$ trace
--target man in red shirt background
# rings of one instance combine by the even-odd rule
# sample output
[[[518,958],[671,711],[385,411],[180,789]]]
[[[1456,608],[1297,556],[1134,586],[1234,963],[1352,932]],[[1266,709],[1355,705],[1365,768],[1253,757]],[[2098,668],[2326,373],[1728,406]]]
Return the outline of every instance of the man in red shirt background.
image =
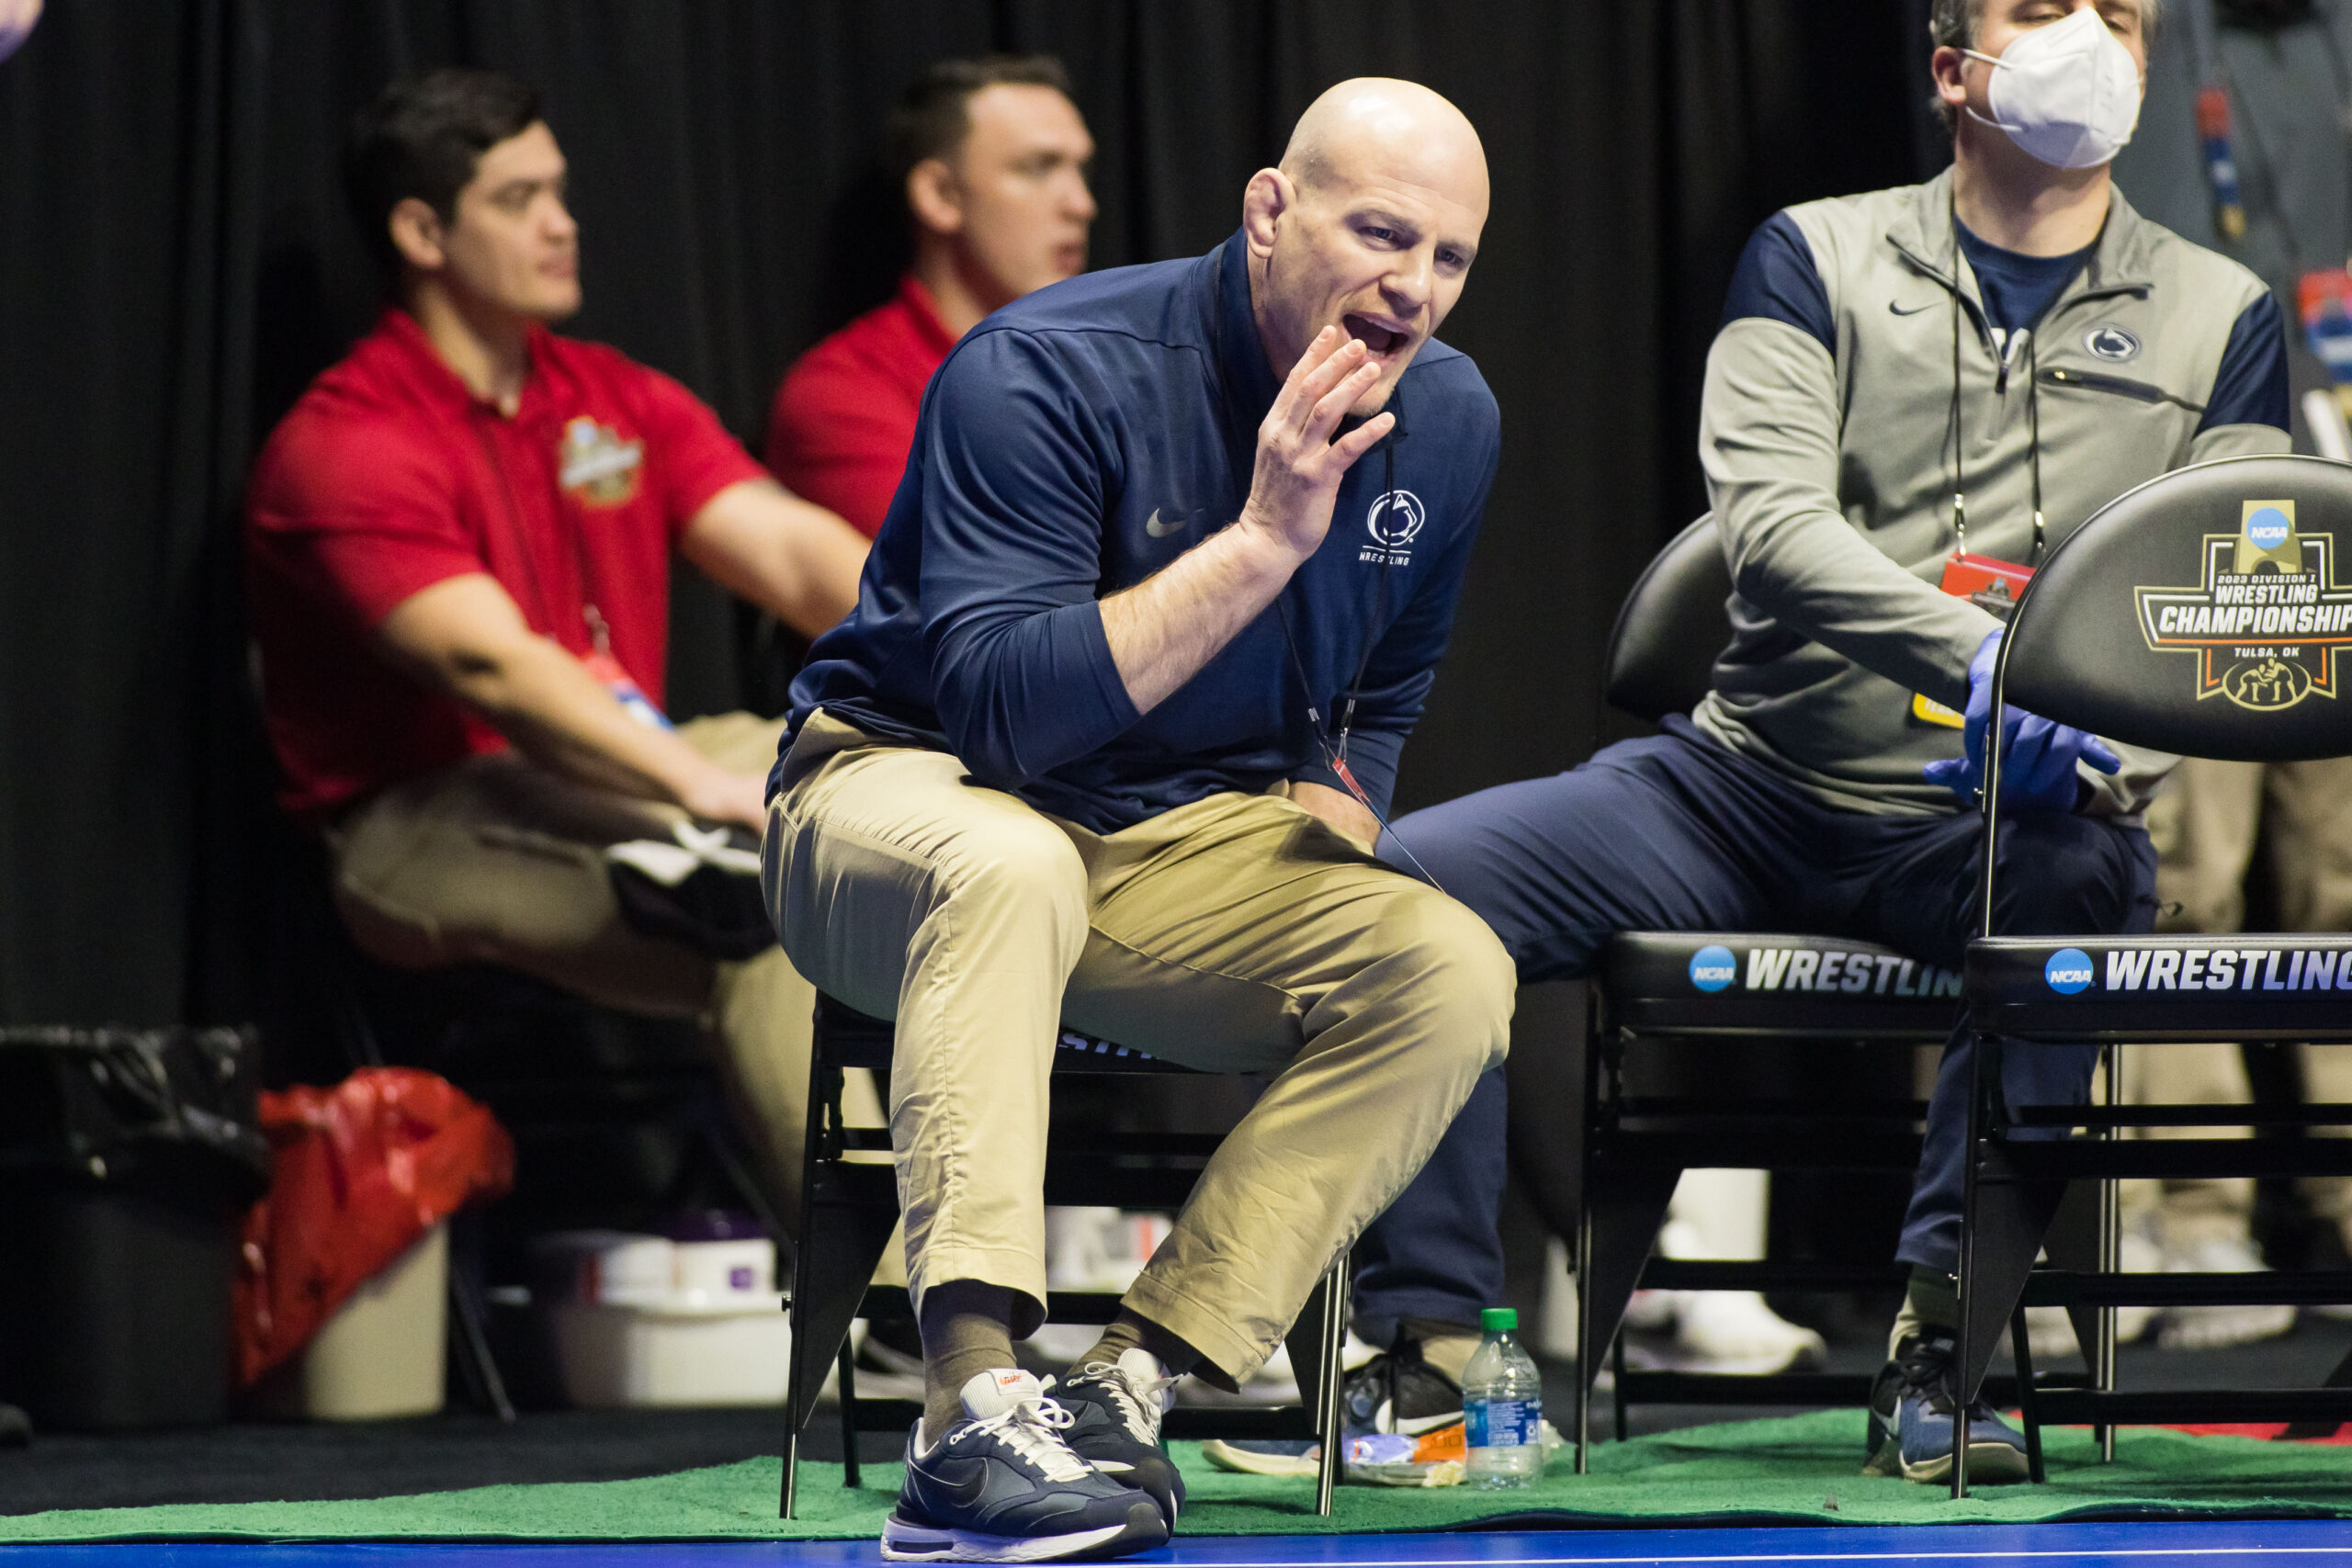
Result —
[[[673,727],[663,716],[669,557],[673,548],[723,586],[810,636],[837,621],[854,603],[865,543],[835,515],[784,491],[684,387],[608,348],[548,332],[580,307],[576,228],[564,202],[565,161],[529,87],[491,73],[447,70],[392,84],[355,122],[345,181],[363,231],[393,281],[392,300],[371,333],[311,386],[267,442],[249,485],[246,534],[249,609],[285,807],[323,837],[341,916],[364,951],[398,967],[498,963],[625,1010],[707,1017],[774,1201],[795,1218],[812,993],[777,949],[737,964],[635,929],[622,914],[605,861],[608,846],[703,823],[760,832],[779,724],[738,713]]]
[[[1089,229],[1096,211],[1084,175],[1094,148],[1061,64],[1051,57],[992,57],[936,62],[902,95],[885,132],[888,164],[907,203],[915,255],[892,299],[816,344],[790,367],[774,400],[765,453],[768,465],[791,490],[837,512],[869,537],[877,533],[906,465],[922,392],[932,374],[964,333],[1001,305],[1084,270]]]

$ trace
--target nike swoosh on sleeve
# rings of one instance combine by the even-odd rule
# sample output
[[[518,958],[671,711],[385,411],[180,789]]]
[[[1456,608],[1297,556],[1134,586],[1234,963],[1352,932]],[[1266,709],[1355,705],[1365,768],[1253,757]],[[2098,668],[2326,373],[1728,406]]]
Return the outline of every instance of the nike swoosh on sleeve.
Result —
[[[1185,525],[1181,520],[1166,523],[1160,522],[1159,510],[1156,508],[1145,524],[1146,533],[1155,538],[1166,536],[1182,529]]]

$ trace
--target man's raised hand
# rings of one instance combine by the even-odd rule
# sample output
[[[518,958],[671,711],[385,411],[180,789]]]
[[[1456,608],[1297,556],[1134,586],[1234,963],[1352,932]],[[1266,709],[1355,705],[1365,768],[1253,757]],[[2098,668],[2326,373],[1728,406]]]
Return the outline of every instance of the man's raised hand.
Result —
[[[1251,491],[1237,525],[1272,540],[1301,561],[1313,553],[1328,532],[1338,487],[1350,467],[1393,429],[1396,416],[1383,412],[1335,442],[1331,435],[1357,401],[1378,381],[1379,367],[1366,360],[1363,345],[1334,326],[1325,328],[1293,368],[1260,429]]]

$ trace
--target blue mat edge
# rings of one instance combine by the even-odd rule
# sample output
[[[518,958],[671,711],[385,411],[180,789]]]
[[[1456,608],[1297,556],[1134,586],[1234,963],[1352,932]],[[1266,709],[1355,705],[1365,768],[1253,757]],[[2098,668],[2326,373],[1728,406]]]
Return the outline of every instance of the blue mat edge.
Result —
[[[1247,1533],[1184,1532],[1186,1539],[1251,1540],[1278,1536],[1413,1535],[1812,1527],[1861,1529],[1897,1528],[1990,1528],[2105,1523],[2321,1521],[2352,1518],[2352,1509],[2300,1506],[2123,1507],[2094,1505],[2034,1520],[1963,1518],[1910,1521],[1843,1519],[1831,1513],[1747,1512],[1670,1517],[1618,1515],[1553,1509],[1518,1511],[1419,1529],[1386,1525],[1377,1529]],[[351,1533],[319,1535],[226,1531],[184,1532],[135,1531],[118,1534],[80,1533],[0,1539],[0,1555],[14,1548],[78,1545],[181,1544],[335,1544],[634,1545],[866,1540],[878,1537],[862,1534],[763,1535],[744,1532],[628,1535],[466,1533]]]

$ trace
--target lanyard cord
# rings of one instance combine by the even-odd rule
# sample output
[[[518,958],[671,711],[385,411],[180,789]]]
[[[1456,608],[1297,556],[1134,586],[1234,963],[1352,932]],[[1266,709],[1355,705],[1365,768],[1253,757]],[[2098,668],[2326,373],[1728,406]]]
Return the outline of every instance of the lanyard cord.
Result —
[[[1947,437],[1952,451],[1952,523],[1955,536],[1954,555],[1966,555],[1964,495],[1965,468],[1960,320],[1962,312],[1960,283],[1961,252],[1955,201],[1951,219],[1952,227],[1951,323],[1951,387],[1948,411]],[[2027,406],[2032,542],[2028,566],[2037,568],[2044,551],[2046,536],[2040,461],[2038,404],[2038,335],[2029,329],[2013,329],[2024,335],[2027,356]],[[2014,336],[2002,357],[1999,380],[2005,386],[2010,367],[2007,362],[2014,349]]]
[[[524,525],[511,479],[491,431],[476,422],[474,430],[487,462],[496,475],[504,502],[503,513],[508,531],[530,584],[533,600],[548,635],[560,638],[556,617]],[[610,627],[595,602],[594,561],[586,547],[583,529],[569,529],[579,579],[582,617],[588,629],[594,652],[610,656]],[[558,526],[563,528],[563,521],[559,514]]]
[[[1955,536],[1954,555],[1967,554],[1964,514],[1965,461],[1961,404],[1962,393],[1962,367],[1960,326],[1961,304],[1956,212],[1954,221],[1952,291],[1951,304],[1951,376],[1946,435],[1952,451],[1952,524]]]
[[[1396,834],[1386,817],[1363,791],[1347,764],[1346,750],[1355,708],[1386,611],[1389,576],[1395,555],[1384,547],[1383,559],[1376,576],[1374,609],[1352,681],[1336,698],[1340,721],[1336,739],[1328,733],[1295,641],[1285,598],[1278,594],[1275,606],[1288,658],[1304,695],[1314,737],[1327,766],[1348,786],[1349,793],[1371,814],[1394,848],[1408,861],[1420,877],[1443,893],[1442,885]],[[1383,442],[1384,499],[1395,496],[1394,445],[1401,432],[1401,427]]]
[[[1345,763],[1347,744],[1356,704],[1379,633],[1380,620],[1385,615],[1388,576],[1394,557],[1385,551],[1376,580],[1374,605],[1352,682],[1334,697],[1340,721],[1336,739],[1327,731],[1295,643],[1286,602],[1279,594],[1275,602],[1287,654],[1306,701],[1306,710],[1318,745],[1336,772]],[[1384,497],[1395,494],[1393,437],[1384,444]]]

